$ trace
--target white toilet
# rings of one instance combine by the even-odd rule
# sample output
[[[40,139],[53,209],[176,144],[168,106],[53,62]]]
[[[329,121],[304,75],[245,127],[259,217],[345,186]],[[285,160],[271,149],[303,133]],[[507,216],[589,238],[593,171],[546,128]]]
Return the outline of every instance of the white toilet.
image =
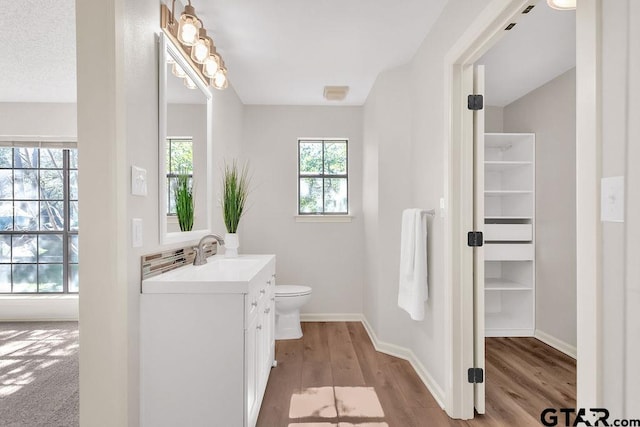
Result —
[[[311,287],[296,285],[279,285],[275,287],[275,302],[276,316],[275,339],[279,340],[294,339],[298,339],[303,336],[300,324],[300,316],[299,312],[300,308],[310,300],[312,291]]]

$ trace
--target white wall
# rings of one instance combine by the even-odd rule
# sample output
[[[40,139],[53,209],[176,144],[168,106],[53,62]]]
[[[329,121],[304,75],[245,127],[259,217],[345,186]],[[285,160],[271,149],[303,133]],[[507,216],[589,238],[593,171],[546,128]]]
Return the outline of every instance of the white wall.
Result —
[[[160,3],[156,0],[91,0],[78,3],[76,12],[78,48],[78,123],[81,263],[80,268],[80,295],[80,417],[81,425],[139,425],[139,333],[140,256],[167,248],[159,245],[158,220],[158,157],[158,75],[156,35],[158,31]],[[240,145],[242,106],[230,87],[224,94],[214,94],[214,155]],[[149,177],[147,197],[131,196],[129,176],[132,164],[146,168]],[[143,222],[143,248],[131,248],[131,218],[141,218]]]
[[[627,128],[626,155],[626,184],[628,189],[626,195],[626,216],[627,220],[625,233],[626,255],[626,299],[625,374],[626,378],[625,387],[625,401],[626,417],[640,419],[640,368],[636,362],[637,356],[640,352],[640,309],[640,262],[640,248],[637,243],[640,239],[640,178],[640,170],[637,166],[640,162],[640,121],[636,119],[640,116],[640,86],[639,81],[637,77],[628,79],[628,92],[629,96]],[[640,5],[636,2],[629,1],[629,59],[628,70],[629,76],[640,76]]]
[[[576,124],[575,67],[560,76],[504,107],[504,132],[531,132],[536,134],[536,197],[535,204],[536,226],[536,329],[575,349],[576,343],[576,233],[575,229],[576,207]]]
[[[490,133],[497,133],[504,132],[504,108],[495,106],[485,106],[485,132]]]
[[[72,103],[0,103],[0,135],[23,136],[63,136],[76,137],[77,133],[77,119],[76,104]]]
[[[363,234],[362,191],[362,107],[288,107],[246,106],[245,110],[242,157],[250,160],[253,189],[248,201],[249,209],[240,224],[238,232],[241,240],[240,253],[276,253],[278,284],[303,284],[313,287],[312,300],[301,310],[305,313],[322,314],[362,314]],[[299,223],[294,220],[297,210],[297,142],[298,137],[348,138],[350,212],[354,217],[351,223]]]
[[[602,177],[625,176],[626,210],[625,223],[602,222],[602,342],[602,371],[601,376],[603,383],[602,398],[604,406],[610,408],[613,413],[635,418],[640,417],[640,390],[638,384],[640,377],[635,361],[639,352],[638,335],[640,320],[637,314],[640,301],[638,284],[637,227],[637,195],[640,191],[640,182],[637,178],[638,144],[638,108],[637,97],[640,93],[637,83],[637,77],[640,72],[640,54],[637,28],[640,23],[640,11],[636,1],[622,0],[617,2],[602,2]]]
[[[366,237],[368,244],[376,242],[376,234],[381,233],[386,244],[378,266],[375,258],[366,260],[367,282],[365,296],[365,312],[376,334],[382,341],[408,348],[431,377],[434,386],[432,390],[441,400],[449,384],[445,370],[444,308],[445,304],[444,228],[442,219],[438,216],[429,220],[429,257],[429,299],[425,306],[425,321],[415,322],[397,308],[400,213],[406,207],[439,208],[439,198],[444,196],[446,158],[444,137],[445,131],[445,78],[444,58],[448,51],[487,4],[468,0],[450,0],[413,59],[407,66],[380,75],[365,105],[365,172],[367,177],[378,178],[377,189],[365,191],[367,211]],[[381,280],[371,281],[378,270]],[[376,202],[381,209],[376,215],[374,206]],[[401,108],[397,113],[393,107]]]

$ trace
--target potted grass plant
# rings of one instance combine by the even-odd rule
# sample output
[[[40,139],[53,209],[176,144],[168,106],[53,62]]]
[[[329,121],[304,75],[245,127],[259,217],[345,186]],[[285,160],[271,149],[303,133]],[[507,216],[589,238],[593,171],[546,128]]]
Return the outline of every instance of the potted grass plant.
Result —
[[[238,255],[239,240],[237,235],[237,231],[240,220],[245,211],[245,206],[249,191],[250,179],[248,173],[248,166],[246,163],[240,168],[235,160],[230,164],[225,164],[223,174],[223,194],[222,201],[223,217],[227,233],[225,237],[225,255],[229,257],[234,257]]]
[[[176,213],[181,231],[191,231],[194,223],[194,202],[192,181],[192,177],[185,171],[180,171],[176,177],[175,186],[175,197]]]

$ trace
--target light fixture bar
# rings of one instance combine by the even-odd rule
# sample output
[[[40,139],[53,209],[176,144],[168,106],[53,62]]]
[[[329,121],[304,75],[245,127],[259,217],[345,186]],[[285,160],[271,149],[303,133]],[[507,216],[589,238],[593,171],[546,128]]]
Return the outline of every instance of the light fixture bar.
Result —
[[[161,4],[161,28],[187,62],[193,69],[201,80],[207,86],[212,86],[217,89],[222,90],[228,86],[227,73],[227,69],[223,68],[224,77],[219,75],[224,63],[221,56],[216,50],[212,39],[206,35],[202,21],[198,19],[195,14],[195,10],[190,3],[185,7],[185,12],[181,17],[186,15],[192,24],[196,22],[201,26],[197,28],[196,40],[194,44],[201,38],[207,46],[204,51],[206,55],[194,51],[199,46],[191,46],[188,41],[185,43],[181,42],[179,35],[180,27],[179,21],[175,19],[174,13],[165,4]],[[216,66],[209,60],[210,56],[215,62]],[[218,80],[213,78],[218,73]],[[173,0],[172,10],[176,1]],[[217,84],[212,84],[215,79]]]

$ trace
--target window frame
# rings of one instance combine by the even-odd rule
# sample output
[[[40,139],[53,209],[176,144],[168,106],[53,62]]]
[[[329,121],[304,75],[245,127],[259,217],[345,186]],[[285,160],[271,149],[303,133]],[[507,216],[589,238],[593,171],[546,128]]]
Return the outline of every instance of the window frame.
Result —
[[[297,167],[298,171],[297,188],[297,215],[306,217],[323,216],[344,217],[350,215],[350,205],[349,166],[349,138],[297,138]],[[307,178],[322,179],[322,212],[301,212],[300,182],[302,178]],[[346,179],[346,202],[347,208],[345,212],[325,212],[325,179],[339,179]],[[313,175],[306,174],[304,175],[301,174],[301,143],[322,143],[322,173]],[[345,151],[346,155],[345,162],[345,174],[325,174],[325,143],[340,142],[345,144]]]
[[[71,198],[71,172],[78,172],[77,164],[71,165],[71,150],[75,150],[77,159],[77,147],[51,145],[50,148],[43,144],[38,145],[14,143],[8,146],[0,144],[1,148],[9,148],[13,150],[28,149],[38,149],[38,166],[33,168],[15,168],[15,153],[12,154],[12,166],[0,168],[2,170],[20,171],[25,170],[38,171],[38,182],[42,171],[55,171],[60,170],[62,174],[62,199],[44,199],[40,193],[42,188],[38,187],[38,197],[33,199],[26,199],[16,198],[15,184],[12,189],[12,198],[1,200],[5,202],[11,201],[15,207],[15,202],[38,202],[40,207],[41,202],[61,202],[63,206],[63,224],[59,230],[16,230],[14,217],[12,230],[0,230],[0,235],[11,236],[11,262],[3,262],[2,265],[11,265],[11,292],[0,292],[2,296],[14,295],[29,296],[78,295],[79,291],[69,291],[72,266],[79,266],[79,257],[72,263],[70,249],[72,236],[78,236],[80,230],[77,226],[72,230],[71,225],[71,203],[79,200]],[[40,262],[38,253],[34,262],[13,262],[13,236],[34,236],[38,241],[36,248],[40,247],[39,236],[61,236],[62,244],[61,262]],[[39,278],[40,274],[39,265],[62,265],[62,291],[47,292],[40,290]],[[14,265],[35,265],[36,279],[36,292],[14,292]],[[41,166],[41,152],[48,149],[62,149],[62,165],[60,169]],[[40,221],[40,211],[37,219]]]
[[[187,175],[190,177],[192,184],[193,180],[193,137],[173,137],[167,137],[166,141],[169,153],[167,157],[168,167],[166,170],[166,184],[167,198],[166,215],[169,219],[173,219],[177,220],[177,212],[171,212],[171,200],[172,190],[171,186],[172,180],[178,177],[178,173],[171,173],[172,167],[171,163],[172,159],[171,153],[173,142],[190,142],[191,146],[191,173]]]

